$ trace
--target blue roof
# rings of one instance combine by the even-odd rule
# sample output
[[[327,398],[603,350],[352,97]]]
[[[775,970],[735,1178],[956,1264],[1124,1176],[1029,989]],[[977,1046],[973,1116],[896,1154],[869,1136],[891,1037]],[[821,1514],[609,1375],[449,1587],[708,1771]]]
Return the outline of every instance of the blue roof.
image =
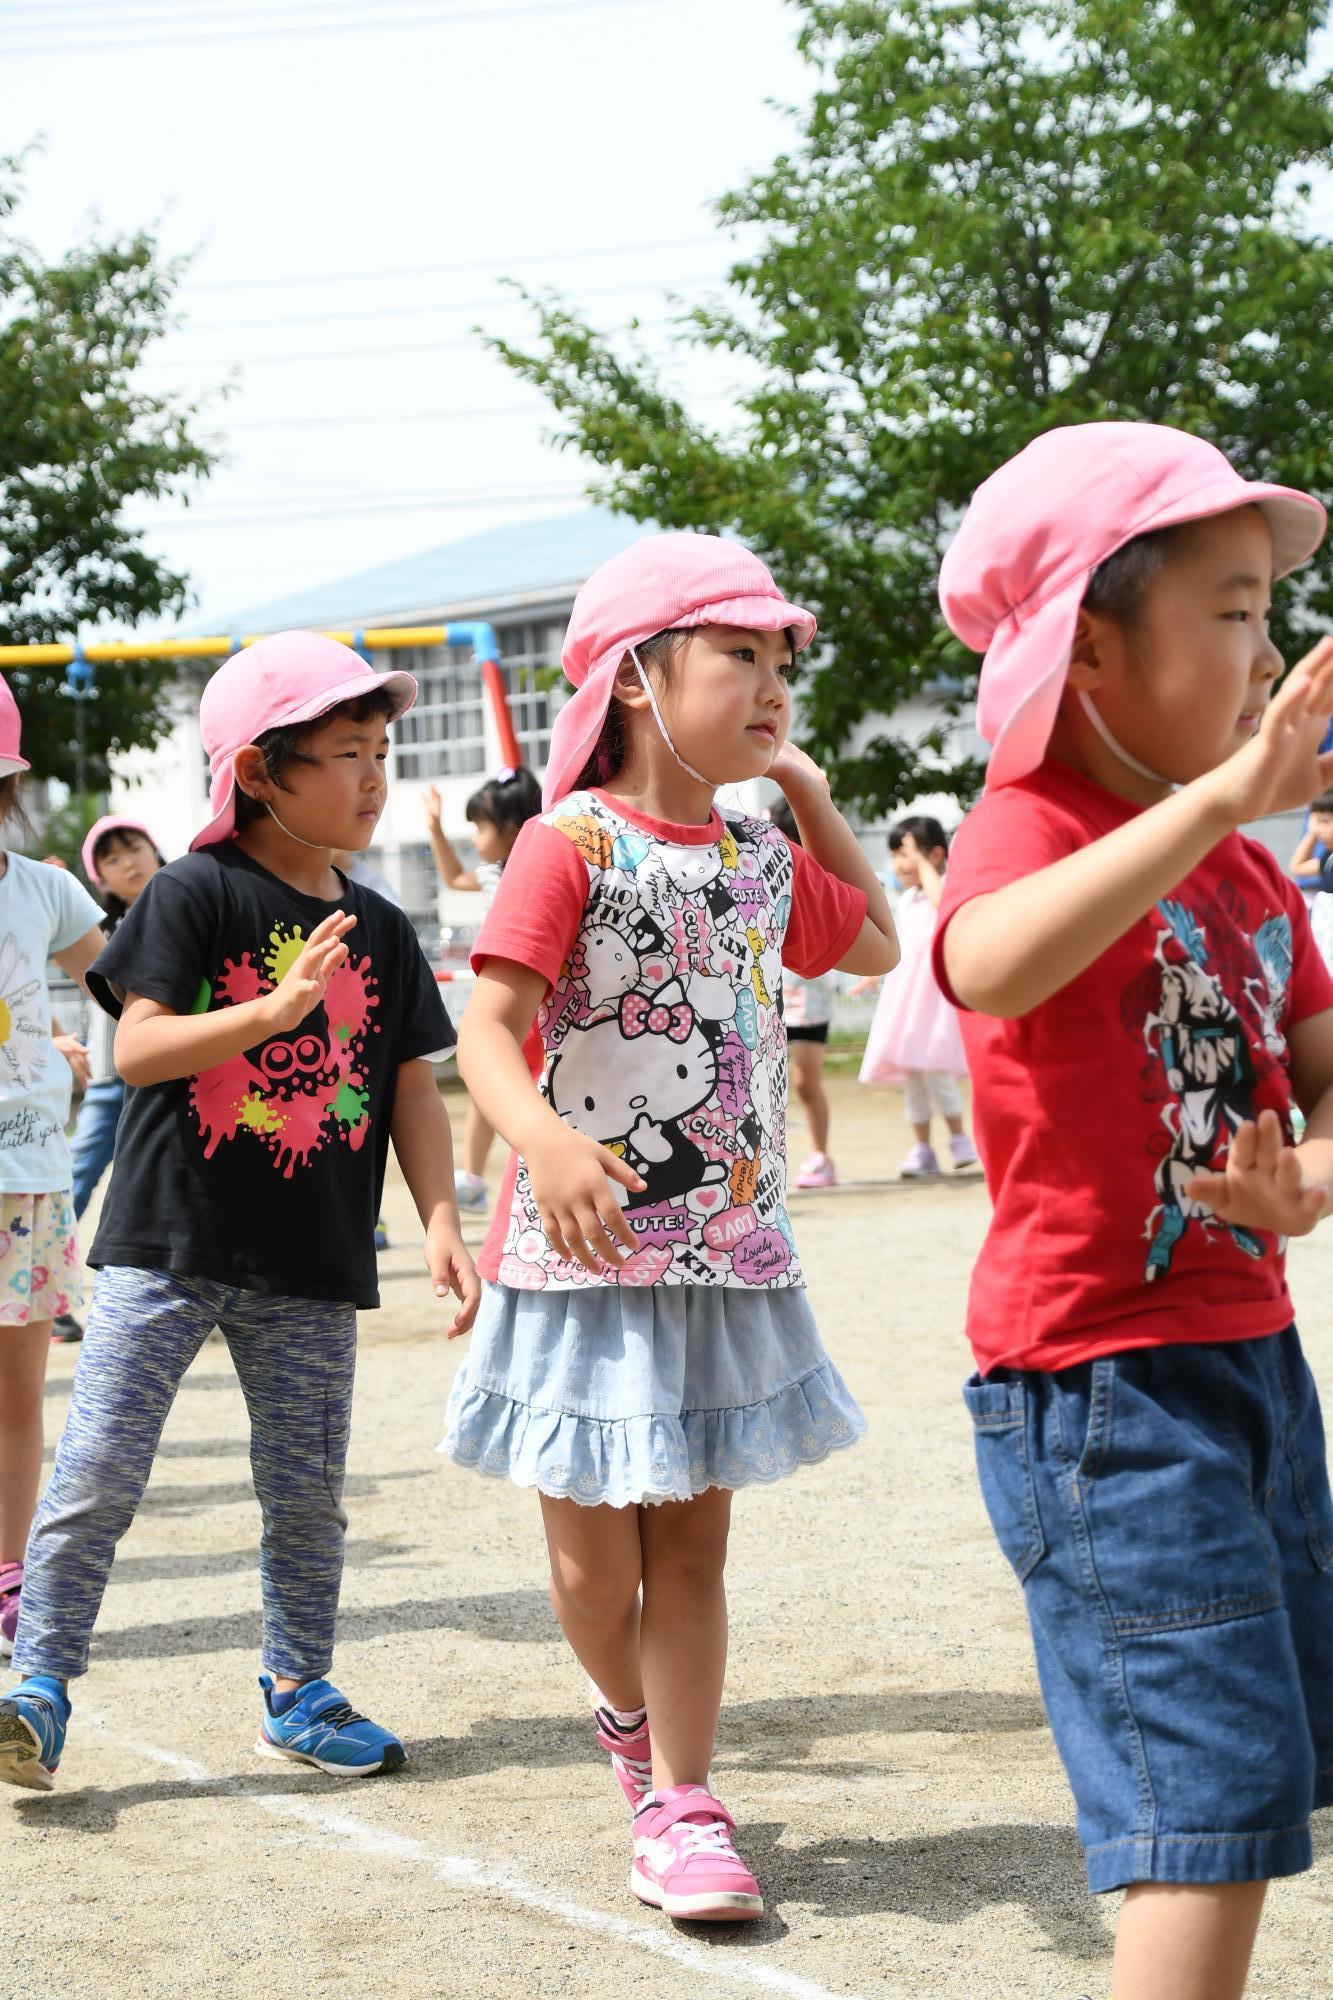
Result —
[[[372,626],[376,624],[436,622],[438,615],[488,614],[546,593],[569,594],[598,566],[646,532],[645,525],[600,508],[493,529],[200,625],[203,631],[260,632],[294,628]]]

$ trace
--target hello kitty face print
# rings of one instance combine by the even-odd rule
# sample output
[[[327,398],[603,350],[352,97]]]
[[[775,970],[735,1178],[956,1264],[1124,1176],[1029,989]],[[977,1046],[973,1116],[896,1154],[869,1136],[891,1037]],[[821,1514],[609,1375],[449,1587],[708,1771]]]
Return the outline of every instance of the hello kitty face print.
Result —
[[[616,1189],[639,1245],[623,1267],[593,1273],[558,1258],[544,1234],[525,1168],[519,1161],[496,1273],[500,1282],[529,1290],[601,1283],[793,1287],[803,1283],[786,1208],[785,1120],[786,1046],[781,1007],[783,946],[792,914],[793,850],[769,822],[726,813],[698,843],[660,838],[633,823],[600,794],[577,793],[544,818],[587,874],[582,923],[537,1019],[547,1060],[540,1088],[563,1121],[625,1158],[646,1184],[642,1192]]]

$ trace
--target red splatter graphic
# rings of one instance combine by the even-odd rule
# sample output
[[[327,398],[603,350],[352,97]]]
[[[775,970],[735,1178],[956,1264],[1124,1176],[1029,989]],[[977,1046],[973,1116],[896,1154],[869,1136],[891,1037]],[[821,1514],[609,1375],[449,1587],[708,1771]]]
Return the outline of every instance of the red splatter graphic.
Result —
[[[325,1139],[324,1122],[337,1089],[331,1086],[322,1092],[296,1095],[282,1102],[280,1109],[281,1124],[271,1144],[284,1179],[291,1179],[296,1165],[306,1165],[314,1154],[321,1149]]]
[[[266,1088],[266,1078],[241,1054],[201,1072],[191,1080],[190,1101],[204,1139],[204,1158],[212,1158],[222,1140],[233,1137],[241,1125],[241,1105],[252,1091],[262,1096]]]
[[[264,991],[270,990],[269,982],[264,978],[248,952],[243,954],[239,962],[227,961],[216,983],[216,992],[218,997],[232,1004],[240,1004],[259,997]]]
[[[350,1050],[352,1044],[364,1029],[371,1009],[378,1005],[378,999],[371,993],[370,960],[353,961],[349,957],[331,976],[325,992],[324,1003],[335,1057]]]

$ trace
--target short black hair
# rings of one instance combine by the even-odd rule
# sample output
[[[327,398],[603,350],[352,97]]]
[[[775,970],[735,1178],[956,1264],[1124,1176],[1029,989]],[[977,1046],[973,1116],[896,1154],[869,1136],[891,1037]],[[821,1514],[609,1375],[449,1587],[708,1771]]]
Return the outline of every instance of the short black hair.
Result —
[[[526,767],[520,766],[502,772],[478,788],[466,802],[465,815],[470,823],[489,822],[502,832],[516,832],[541,810],[542,799],[541,788],[533,773]]]
[[[1166,564],[1183,523],[1134,536],[1092,571],[1082,602],[1083,608],[1111,616],[1124,626],[1131,626],[1139,615],[1148,586]]]
[[[941,847],[947,855],[949,847],[948,838],[940,822],[930,815],[910,815],[895,823],[888,835],[888,845],[891,852],[898,852],[909,835],[921,851],[927,854]]]
[[[1327,790],[1318,796],[1309,807],[1309,811],[1324,814],[1333,814],[1333,790]]]
[[[297,763],[314,764],[317,760],[304,749],[311,737],[335,718],[344,718],[357,723],[368,722],[378,715],[388,718],[394,714],[397,703],[387,688],[379,687],[335,705],[311,720],[264,731],[255,737],[254,744],[263,752],[267,778],[280,789],[287,790],[283,775],[290,764]],[[235,791],[235,823],[238,831],[267,816],[268,808],[263,802],[250,796],[238,782]]]

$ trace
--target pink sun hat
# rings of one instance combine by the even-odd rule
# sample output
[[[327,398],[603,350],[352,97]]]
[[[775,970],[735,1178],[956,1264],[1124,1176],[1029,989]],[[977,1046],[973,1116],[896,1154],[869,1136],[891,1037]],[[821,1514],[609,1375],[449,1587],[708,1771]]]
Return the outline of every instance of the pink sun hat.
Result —
[[[31,769],[30,764],[20,755],[21,719],[13,694],[4,678],[0,675],[0,779]]]
[[[228,658],[207,683],[200,702],[200,732],[210,763],[210,823],[190,842],[190,852],[232,838],[235,832],[235,754],[265,731],[316,720],[338,704],[385,687],[394,700],[391,722],[408,711],[417,697],[417,681],[407,672],[376,673],[357,653],[328,637],[304,631],[287,631],[264,638]]]
[[[965,646],[984,654],[977,696],[977,729],[993,747],[985,778],[988,788],[1012,782],[1035,770],[1045,755],[1063,689],[1079,610],[1093,570],[1130,540],[1143,533],[1258,504],[1272,529],[1274,577],[1285,575],[1311,557],[1325,535],[1326,513],[1316,498],[1295,489],[1242,479],[1219,449],[1190,433],[1149,423],[1093,422],[1054,429],[1037,438],[978,487],[940,569],[939,595],[946,622]]]
[[[812,614],[785,601],[765,563],[738,543],[704,534],[666,532],[642,538],[595,570],[576,595],[562,653],[562,670],[578,690],[556,718],[543,789],[543,807],[547,810],[573,790],[598,741],[611,700],[616,673],[628,650],[661,632],[717,624],[756,630],[791,630],[797,651],[809,646],[817,628]]]
[[[156,850],[158,846],[155,836],[144,823],[134,819],[117,815],[105,815],[96,820],[85,837],[81,849],[81,860],[86,879],[96,887],[102,886],[96,867],[95,858],[98,845],[105,836],[113,832],[135,832],[145,837]]]

